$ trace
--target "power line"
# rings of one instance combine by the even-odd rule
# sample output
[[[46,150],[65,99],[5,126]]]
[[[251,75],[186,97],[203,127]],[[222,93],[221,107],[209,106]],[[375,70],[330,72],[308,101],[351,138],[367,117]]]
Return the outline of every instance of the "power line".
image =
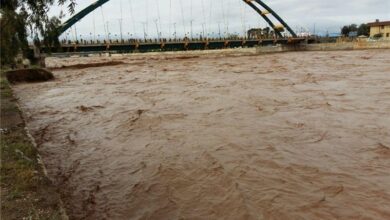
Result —
[[[185,36],[186,36],[186,29],[185,25],[184,12],[182,1],[180,0],[179,3],[180,1],[181,12],[182,18],[183,28]]]
[[[244,6],[246,5],[242,4],[239,6],[241,6],[240,9],[241,20],[242,32],[245,37],[246,31],[244,20]]]
[[[145,1],[146,5],[146,33],[148,33],[149,19],[149,4],[148,0]]]
[[[103,10],[102,6],[100,7],[102,16],[104,29],[107,41],[109,39],[108,32],[108,25],[106,28],[106,25],[104,24],[106,24]]]
[[[204,0],[201,0],[202,9],[203,19],[203,23],[206,25],[206,19],[205,11],[204,4]],[[207,30],[207,26],[206,26],[206,30]]]
[[[210,0],[210,5],[209,10],[210,8],[209,19],[209,23],[208,27],[209,27],[208,33],[212,32],[211,31],[212,16],[213,0]]]
[[[94,10],[93,15],[93,31],[94,39],[93,39],[95,42],[96,38],[96,32],[95,17],[95,13],[96,13]]]
[[[169,38],[171,38],[171,33],[172,35],[171,30],[171,25],[172,19],[171,21],[172,6],[172,0],[170,0],[169,3]]]
[[[122,4],[122,0],[120,0],[120,17],[119,21],[120,35],[120,39],[122,43],[123,37],[122,25],[123,23],[123,15]]]
[[[156,0],[157,12],[159,25],[159,29],[162,30],[161,25],[160,9],[159,6],[159,0]],[[160,34],[158,31],[158,36],[160,39]]]
[[[193,17],[193,0],[190,0],[190,36],[192,40],[193,38],[193,20],[194,22]]]

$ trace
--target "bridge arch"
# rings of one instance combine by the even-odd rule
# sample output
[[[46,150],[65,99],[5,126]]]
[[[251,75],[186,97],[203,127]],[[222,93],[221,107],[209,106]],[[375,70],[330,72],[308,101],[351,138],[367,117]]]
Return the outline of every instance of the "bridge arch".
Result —
[[[296,33],[292,30],[288,24],[273,10],[266,4],[260,0],[241,0],[244,2],[259,14],[272,28],[279,37],[283,37],[282,32],[285,28],[293,37],[297,37]],[[58,34],[60,35],[66,31],[71,27],[90,13],[99,7],[103,5],[110,0],[97,0],[97,1],[88,6],[70,18],[62,24],[59,28]],[[276,20],[280,22],[280,25],[276,25],[267,15],[272,15]]]

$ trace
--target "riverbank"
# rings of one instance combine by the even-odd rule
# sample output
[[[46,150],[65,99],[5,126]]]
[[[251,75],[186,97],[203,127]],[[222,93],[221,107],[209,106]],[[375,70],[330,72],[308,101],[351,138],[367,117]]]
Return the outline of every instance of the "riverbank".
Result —
[[[64,214],[60,205],[60,199],[55,187],[45,175],[42,165],[39,160],[38,153],[27,133],[22,115],[17,104],[17,100],[14,96],[7,80],[2,71],[1,76],[1,129],[0,127],[1,136],[1,219],[64,219]]]

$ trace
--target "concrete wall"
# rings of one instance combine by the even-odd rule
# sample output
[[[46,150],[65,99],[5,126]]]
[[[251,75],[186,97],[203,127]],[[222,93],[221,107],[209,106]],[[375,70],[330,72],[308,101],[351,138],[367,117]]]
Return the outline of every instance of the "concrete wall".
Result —
[[[378,41],[374,42],[366,41],[361,41],[359,42],[345,42],[335,43],[315,44],[305,45],[305,49],[310,51],[311,50],[317,51],[318,50],[328,51],[337,50],[349,50],[370,49],[390,49],[390,41]]]
[[[375,49],[390,49],[390,41],[359,41],[357,42],[344,42],[332,43],[310,44],[288,45],[267,46],[263,47],[258,47],[256,50],[257,53],[273,53],[277,52],[300,51],[327,51],[348,50],[352,50]]]

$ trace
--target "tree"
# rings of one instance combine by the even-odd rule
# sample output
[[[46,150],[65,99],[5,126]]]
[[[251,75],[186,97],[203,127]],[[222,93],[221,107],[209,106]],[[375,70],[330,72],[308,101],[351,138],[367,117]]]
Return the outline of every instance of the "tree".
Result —
[[[346,37],[352,32],[357,32],[359,36],[360,35],[368,35],[369,29],[367,25],[365,24],[361,24],[359,27],[355,24],[349,24],[351,25],[346,25],[341,28],[341,34]],[[359,33],[359,31],[362,31],[362,33]]]
[[[45,25],[45,34],[43,38],[43,42],[46,48],[47,48],[47,52],[50,52],[51,47],[59,47],[60,45],[60,43],[58,37],[60,35],[58,27],[61,25],[61,21],[60,19],[56,17],[52,17]]]
[[[247,31],[247,37],[251,39],[257,38],[261,38],[262,33],[262,29],[260,28],[253,28]]]
[[[74,13],[75,0],[33,0],[0,0],[0,10],[1,16],[0,21],[1,31],[0,35],[1,41],[1,65],[10,64],[14,62],[16,56],[21,52],[26,55],[28,48],[28,44],[27,40],[28,36],[34,39],[34,42],[39,42],[42,37],[46,40],[43,42],[48,43],[53,42],[54,33],[52,33],[55,29],[53,25],[58,25],[58,19],[56,20],[50,19],[47,14],[50,6],[56,3],[62,5],[69,1],[68,8],[70,13]]]
[[[1,36],[0,35],[1,43],[1,64],[13,64],[14,59],[21,50],[26,50],[28,47],[26,26],[27,24],[27,19],[28,15],[24,8],[21,9],[19,13],[16,12],[17,6],[16,2],[9,1],[8,4],[3,5],[3,2],[1,2],[1,16],[0,20]],[[4,6],[5,10],[2,10]]]
[[[263,29],[263,35],[267,38],[271,37],[270,36],[270,27],[267,27]]]
[[[358,31],[358,36],[364,35],[365,36],[369,36],[369,34],[370,30],[368,25],[366,24],[361,24],[358,28],[357,33]]]
[[[350,31],[349,26],[343,26],[341,30],[341,34],[344,36],[348,36]]]
[[[352,32],[357,32],[358,28],[359,27],[355,24],[351,24],[349,27],[349,31]]]

